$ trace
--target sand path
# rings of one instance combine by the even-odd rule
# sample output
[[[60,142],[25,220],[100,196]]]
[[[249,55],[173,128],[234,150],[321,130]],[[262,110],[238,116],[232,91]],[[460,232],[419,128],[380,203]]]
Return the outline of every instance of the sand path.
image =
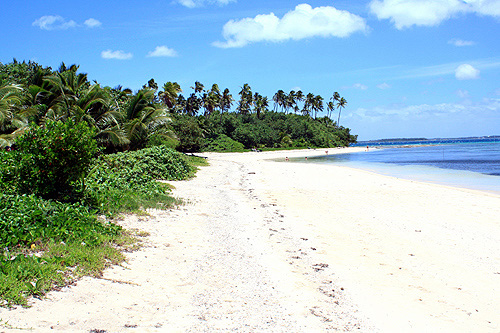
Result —
[[[0,316],[5,328],[32,328],[36,331],[125,332],[129,331],[152,332],[205,332],[234,330],[244,332],[319,332],[331,330],[350,331],[371,331],[375,330],[361,316],[345,291],[341,282],[311,242],[294,227],[295,221],[286,217],[277,203],[257,196],[253,187],[257,174],[245,162],[211,158],[211,166],[202,168],[195,180],[175,183],[175,195],[185,199],[188,203],[179,209],[167,211],[151,211],[151,217],[129,217],[120,222],[127,228],[136,228],[150,233],[142,250],[127,254],[127,263],[106,270],[102,279],[84,278],[75,285],[58,292],[50,292],[45,300],[32,300],[30,308],[0,309]]]

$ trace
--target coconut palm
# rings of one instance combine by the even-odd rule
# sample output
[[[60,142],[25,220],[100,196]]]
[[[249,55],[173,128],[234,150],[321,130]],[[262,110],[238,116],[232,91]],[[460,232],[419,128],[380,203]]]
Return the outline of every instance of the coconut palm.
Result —
[[[5,85],[0,88],[0,147],[11,146],[16,136],[20,134],[23,128],[27,127],[27,120],[17,111],[21,103],[21,96],[23,89],[18,85]]]
[[[253,97],[252,93],[251,88],[246,82],[239,93],[240,97],[239,105],[238,103],[237,111],[241,114],[248,114],[250,111],[253,104]]]
[[[167,134],[169,131],[167,126],[171,120],[167,113],[167,109],[154,103],[155,91],[148,89],[143,89],[133,96],[127,104],[124,110],[124,128],[126,132],[128,140],[130,141],[129,148],[133,150],[143,148],[150,137],[155,134]]]
[[[276,94],[273,97],[274,107],[274,111],[277,111],[278,107],[284,108],[286,97],[286,93],[282,90],[278,90]]]
[[[254,111],[256,112],[257,116],[257,118],[261,119],[260,118],[261,113],[266,111],[269,105],[269,102],[267,97],[264,97],[260,95],[260,94],[256,92],[253,97]]]
[[[312,104],[312,108],[315,113],[315,119],[317,118],[317,114],[318,112],[322,112],[324,108],[323,101],[323,97],[322,97],[319,95],[318,95],[314,97]]]
[[[177,82],[168,82],[163,85],[163,90],[158,93],[158,95],[160,99],[168,108],[172,110],[176,104],[179,93],[183,91],[182,90],[180,86]]]
[[[327,104],[327,117],[330,117],[331,115],[331,114],[335,108],[335,104],[331,101],[330,100]]]
[[[313,110],[312,108],[314,101],[315,95],[309,92],[305,98],[305,100],[302,111],[303,115],[307,115],[309,116],[311,111]]]
[[[226,88],[223,92],[220,101],[220,105],[221,113],[226,112],[228,112],[231,107],[234,100],[228,88]]]
[[[347,104],[347,102],[342,96],[337,104],[337,108],[339,109],[339,114],[337,124],[340,128],[340,120],[341,112],[342,108],[345,108]]]

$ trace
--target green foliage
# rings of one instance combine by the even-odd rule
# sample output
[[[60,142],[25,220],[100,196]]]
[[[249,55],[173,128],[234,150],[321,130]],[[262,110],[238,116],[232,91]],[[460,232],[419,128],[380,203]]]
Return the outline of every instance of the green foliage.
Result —
[[[85,123],[73,124],[69,122],[61,122],[47,121],[45,127],[33,126],[24,134],[16,140],[19,151],[19,188],[22,193],[33,194],[46,198],[57,199],[68,201],[75,200],[78,193],[82,191],[84,183],[84,178],[89,169],[90,165],[98,150],[96,142],[93,138],[94,133]]]
[[[49,240],[58,241],[82,241],[91,246],[99,245],[102,240],[102,235],[116,235],[121,228],[111,224],[104,224],[98,221],[93,212],[87,208],[78,204],[67,204],[40,198],[33,195],[9,195],[0,193],[0,248],[11,248],[20,245],[28,245],[36,242]]]
[[[207,140],[209,144],[204,148],[209,151],[222,152],[228,151],[235,152],[241,152],[245,150],[243,144],[234,140],[225,135],[226,134],[221,134],[213,139]]]
[[[199,151],[203,145],[204,139],[203,132],[198,122],[197,118],[183,115],[177,115],[174,122],[172,126],[180,142],[177,148],[180,151],[192,152]]]
[[[17,169],[19,159],[20,159],[18,151],[10,151],[0,150],[0,192],[5,193],[15,193],[17,189],[18,178]]]
[[[356,137],[349,134],[349,129],[338,127],[327,117],[316,119],[307,116],[277,112],[265,112],[259,117],[255,114],[244,114],[228,113],[199,122],[205,132],[212,138],[217,138],[223,135],[233,140],[243,144],[245,149],[256,148],[286,148],[293,147],[297,148],[346,146],[356,141]],[[208,139],[204,149],[210,150],[219,150],[219,145],[212,145],[214,139]]]
[[[158,203],[164,207],[171,205],[176,201],[169,196],[170,188],[165,184],[157,182],[157,180],[181,180],[190,177],[195,171],[184,155],[164,146],[156,146],[138,151],[126,152],[100,156],[95,162],[92,170],[86,182],[88,199],[102,211],[111,214],[121,211],[133,211],[141,208],[158,207]]]

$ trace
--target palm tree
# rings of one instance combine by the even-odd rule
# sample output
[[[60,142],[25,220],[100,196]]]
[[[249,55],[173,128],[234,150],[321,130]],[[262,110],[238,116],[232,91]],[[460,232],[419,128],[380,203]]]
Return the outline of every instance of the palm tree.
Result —
[[[273,97],[274,107],[274,111],[277,111],[278,107],[284,108],[284,104],[286,99],[286,93],[282,90],[278,90],[278,91]]]
[[[314,98],[315,98],[314,94],[310,93],[308,93],[305,99],[304,105],[303,106],[302,113],[309,116],[311,111],[312,111],[312,107],[314,102]]]
[[[124,110],[125,121],[124,126],[127,136],[130,142],[129,149],[138,149],[143,148],[148,139],[154,134],[168,134],[168,124],[171,120],[167,114],[167,110],[154,103],[155,91],[148,89],[143,89],[133,96],[127,104]]]
[[[317,114],[318,112],[322,112],[324,108],[323,103],[323,97],[322,97],[319,95],[318,95],[314,97],[312,105],[312,108],[315,113],[315,119],[317,118]]]
[[[340,117],[342,108],[345,108],[347,104],[347,101],[342,97],[341,97],[337,105],[337,107],[339,110],[339,114],[338,119],[337,126],[340,127]]]
[[[286,97],[285,101],[284,102],[285,110],[285,114],[288,113],[288,110],[296,105],[297,100],[296,99],[296,93],[293,89]]]
[[[204,85],[198,81],[196,81],[194,87],[190,87],[195,90],[193,91],[196,93],[201,93],[204,89]]]
[[[208,119],[215,109],[219,107],[221,98],[220,91],[217,85],[218,84],[214,84],[211,89],[208,93],[204,93],[202,98],[203,102],[203,106],[205,109],[205,115]]]
[[[221,113],[228,112],[231,107],[234,100],[228,88],[226,88],[222,94],[222,96],[220,100],[220,105]]]
[[[0,88],[0,147],[11,146],[16,136],[21,133],[21,130],[27,126],[27,120],[16,110],[21,102],[21,94],[23,90],[20,85],[5,85]]]
[[[330,117],[331,115],[331,114],[335,108],[335,104],[331,101],[329,101],[327,105],[327,117]]]
[[[260,95],[260,94],[256,92],[254,95],[253,99],[254,103],[254,111],[256,112],[258,120],[260,117],[261,113],[266,111],[269,105],[269,102],[267,97],[264,97]]]
[[[296,99],[295,108],[294,106],[295,113],[297,113],[299,109],[298,104],[298,102],[300,102],[304,101],[305,96],[304,96],[302,91],[300,90],[298,90],[295,95],[295,101]]]
[[[177,82],[168,82],[163,85],[163,90],[158,93],[158,95],[160,99],[168,108],[172,110],[176,104],[179,93],[183,91],[182,90],[180,86]]]
[[[186,103],[186,109],[185,107],[186,113],[190,116],[195,116],[198,112],[202,105],[202,100],[194,93],[193,93],[187,98]]]
[[[250,111],[253,104],[253,98],[251,88],[246,82],[239,93],[240,97],[239,105],[238,103],[237,111],[241,114],[248,114]]]

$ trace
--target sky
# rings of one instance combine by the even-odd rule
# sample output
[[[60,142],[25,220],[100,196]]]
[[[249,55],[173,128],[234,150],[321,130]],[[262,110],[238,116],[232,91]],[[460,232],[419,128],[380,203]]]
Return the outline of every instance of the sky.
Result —
[[[349,128],[361,140],[420,137],[431,138],[500,135],[500,0],[349,0],[330,1],[302,0],[203,0],[83,1],[29,0],[3,2],[0,24],[0,63],[10,63],[15,57],[18,61],[29,60],[57,69],[61,63],[80,65],[79,70],[104,86],[121,86],[138,90],[152,78],[161,86],[168,81],[179,82],[185,96],[190,94],[195,81],[200,81],[208,88],[216,82],[222,90],[228,87],[236,100],[242,86],[247,82],[253,90],[270,99],[279,90],[297,90],[322,96],[327,103],[336,91],[347,100],[347,107],[342,110],[340,124]],[[337,121],[337,110],[333,117]]]

